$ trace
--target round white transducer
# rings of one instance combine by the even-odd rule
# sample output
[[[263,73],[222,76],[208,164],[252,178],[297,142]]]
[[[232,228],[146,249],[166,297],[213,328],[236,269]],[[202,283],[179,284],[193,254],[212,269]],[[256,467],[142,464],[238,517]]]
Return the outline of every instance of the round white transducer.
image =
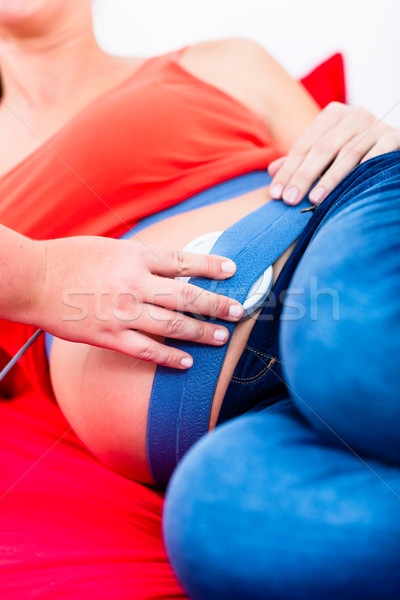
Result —
[[[243,304],[244,310],[242,321],[255,313],[263,304],[267,298],[273,286],[273,269],[270,265],[252,286],[246,299]],[[185,246],[184,251],[200,254],[210,254],[213,247],[224,231],[217,231],[205,234],[198,237]],[[190,277],[180,277],[176,279],[183,281],[189,281]]]

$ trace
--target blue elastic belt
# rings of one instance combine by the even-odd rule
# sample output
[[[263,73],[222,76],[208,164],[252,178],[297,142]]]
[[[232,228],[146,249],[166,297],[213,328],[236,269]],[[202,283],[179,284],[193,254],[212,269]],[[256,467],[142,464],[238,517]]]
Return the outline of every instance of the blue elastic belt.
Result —
[[[229,344],[220,347],[199,345],[194,343],[174,340],[165,340],[166,345],[184,350],[191,354],[194,360],[192,368],[184,372],[158,366],[154,379],[148,414],[147,435],[147,453],[149,465],[154,481],[161,487],[165,487],[177,463],[191,446],[208,431],[209,421],[215,390]],[[234,276],[228,280],[218,281],[201,278],[191,278],[190,282],[203,289],[233,298],[243,304],[251,287],[266,269],[273,264],[298,237],[312,216],[312,212],[301,213],[302,209],[311,207],[306,199],[299,206],[289,207],[280,201],[270,201],[235,224],[224,232],[212,248],[211,253],[230,258],[237,264],[237,270]],[[217,324],[224,325],[232,335],[235,325],[221,320],[212,320]]]

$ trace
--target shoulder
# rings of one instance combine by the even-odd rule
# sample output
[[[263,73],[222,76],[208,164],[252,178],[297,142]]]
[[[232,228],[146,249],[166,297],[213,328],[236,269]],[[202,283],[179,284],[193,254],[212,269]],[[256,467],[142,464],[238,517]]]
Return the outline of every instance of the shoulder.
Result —
[[[186,69],[193,72],[196,76],[221,89],[249,108],[261,118],[273,137],[286,152],[313,121],[319,112],[317,105],[303,87],[289,75],[286,71],[263,46],[247,38],[230,38],[222,40],[201,43],[188,47],[179,60]]]
[[[265,118],[265,82],[272,67],[275,62],[266,50],[259,44],[247,38],[230,38],[221,40],[202,42],[188,47],[179,60],[182,65],[197,76],[228,93],[246,105],[260,116]]]
[[[187,52],[205,60],[215,61],[216,60],[224,62],[227,64],[239,61],[242,63],[250,59],[261,60],[269,56],[267,51],[258,43],[248,38],[240,37],[229,38],[198,43],[190,46]]]

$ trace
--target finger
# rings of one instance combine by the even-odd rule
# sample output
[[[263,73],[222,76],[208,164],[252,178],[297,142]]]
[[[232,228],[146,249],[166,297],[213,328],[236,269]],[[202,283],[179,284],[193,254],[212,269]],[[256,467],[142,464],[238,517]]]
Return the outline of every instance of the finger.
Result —
[[[355,165],[359,163],[360,159],[370,147],[373,139],[377,138],[381,130],[376,123],[376,118],[364,108],[356,107],[345,113],[345,116],[313,145],[302,163],[292,177],[283,193],[283,199],[289,204],[298,204],[306,194],[313,182],[318,178],[328,169],[329,175],[327,181],[332,180],[329,184],[329,190],[333,188],[343,176],[347,174]],[[310,197],[314,202],[321,202],[325,197],[327,190],[323,191],[323,185],[318,185]],[[338,156],[342,167],[336,169],[337,161],[333,170],[330,165]],[[339,179],[333,175],[337,171],[340,175]],[[343,162],[344,155],[348,156]]]
[[[164,279],[154,276],[147,285],[144,293],[144,297],[147,302],[155,305],[164,307],[169,309],[209,316],[235,322],[239,320],[243,315],[244,310],[242,305],[234,300],[225,296],[213,293],[205,290],[192,284],[170,279]]]
[[[134,358],[181,370],[187,369],[191,367],[193,363],[193,359],[189,354],[178,349],[166,346],[157,340],[147,336],[140,332],[127,330],[120,334],[117,341],[110,349],[116,350]]]
[[[356,120],[344,118],[341,122],[320,138],[311,148],[298,168],[291,177],[283,194],[283,200],[291,205],[296,205],[303,199],[313,182],[320,177],[329,166],[342,152],[343,147],[347,150],[347,158],[343,160],[343,153],[341,159],[341,167],[337,172],[345,174],[351,170],[360,160],[360,153],[368,151],[370,142],[366,136],[357,136],[361,124]],[[319,185],[310,198],[319,203],[323,200],[320,190],[323,184]],[[332,168],[328,168],[328,173],[333,174]]]
[[[366,130],[363,130],[343,145],[335,160],[319,181],[317,186],[311,191],[309,197],[311,202],[321,202],[334,188],[354,167],[368,159],[378,155],[398,148],[400,140],[400,133],[395,130],[389,129],[385,123],[376,121],[373,117],[374,124]]]
[[[268,167],[268,172],[271,177],[274,177],[284,163],[287,157],[288,156],[284,156],[271,162]]]
[[[352,169],[360,163],[362,158],[367,154],[373,144],[370,138],[359,135],[354,138],[344,146],[330,166],[310,193],[309,198],[312,203],[320,203]]]
[[[361,161],[361,163],[365,162],[370,159],[383,154],[400,149],[400,130],[391,130],[384,134],[374,146],[366,154]]]
[[[127,328],[133,327],[145,333],[169,338],[185,340],[203,344],[214,345],[220,346],[227,342],[229,336],[229,332],[226,328],[205,321],[190,317],[179,312],[172,311],[152,304],[144,304],[140,317],[133,322],[126,321]]]
[[[150,259],[151,262],[150,267],[153,273],[167,277],[188,277],[199,276],[214,279],[225,279],[230,277],[236,272],[236,265],[232,260],[222,257],[214,255],[198,254],[177,250],[161,248],[156,248],[157,258]]]
[[[320,113],[306,131],[293,146],[282,166],[275,175],[271,185],[270,192],[272,197],[278,199],[282,197],[283,192],[294,173],[299,167],[308,153],[311,147],[316,144],[318,140],[340,122],[343,117],[348,111],[349,107],[337,102],[332,102]]]

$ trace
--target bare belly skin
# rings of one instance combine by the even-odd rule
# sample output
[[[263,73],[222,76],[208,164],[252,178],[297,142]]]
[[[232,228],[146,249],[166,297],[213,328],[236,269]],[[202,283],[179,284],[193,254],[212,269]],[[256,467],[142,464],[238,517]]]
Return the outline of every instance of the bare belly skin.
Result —
[[[53,388],[58,402],[67,419],[77,434],[93,454],[110,467],[130,478],[151,485],[153,481],[149,470],[146,451],[147,414],[156,365],[129,357],[117,352],[55,339],[50,360],[50,371]],[[216,205],[205,207],[166,219],[149,227],[138,234],[137,238],[148,244],[181,249],[197,236],[213,231],[225,229],[270,199],[266,187]],[[214,397],[209,426],[210,431],[215,427],[226,390],[255,322],[255,316],[236,326],[232,336]],[[275,280],[291,252],[292,246],[273,264]]]

